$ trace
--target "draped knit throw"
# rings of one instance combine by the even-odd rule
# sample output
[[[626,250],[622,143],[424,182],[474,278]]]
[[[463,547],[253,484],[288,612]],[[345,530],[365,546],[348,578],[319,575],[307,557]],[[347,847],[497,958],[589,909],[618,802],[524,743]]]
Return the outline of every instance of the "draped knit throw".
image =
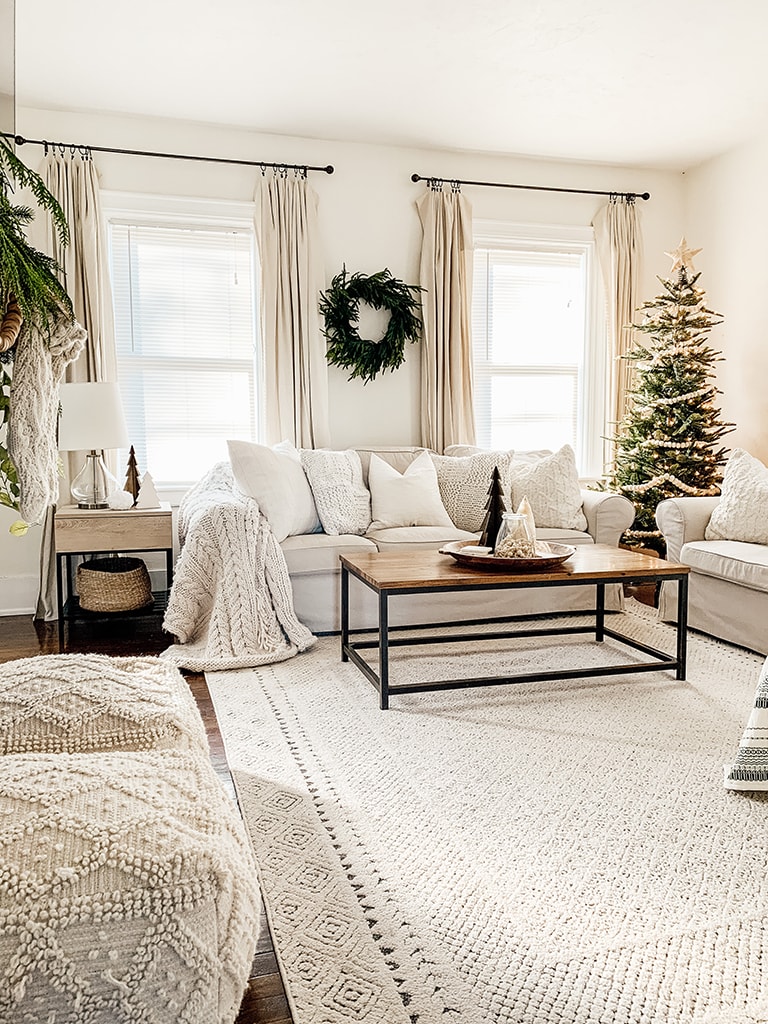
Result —
[[[256,501],[236,493],[229,463],[218,463],[183,497],[179,511],[179,532],[182,548],[163,626],[179,640],[161,656],[193,672],[247,667],[284,660],[312,646],[316,638],[294,615],[292,587],[283,553]]]
[[[23,519],[30,524],[41,522],[47,508],[58,501],[59,485],[57,431],[59,404],[59,386],[64,376],[66,366],[78,357],[85,344],[86,331],[63,311],[49,331],[24,321],[16,346],[8,423],[8,451],[17,472],[20,488],[19,512]]]

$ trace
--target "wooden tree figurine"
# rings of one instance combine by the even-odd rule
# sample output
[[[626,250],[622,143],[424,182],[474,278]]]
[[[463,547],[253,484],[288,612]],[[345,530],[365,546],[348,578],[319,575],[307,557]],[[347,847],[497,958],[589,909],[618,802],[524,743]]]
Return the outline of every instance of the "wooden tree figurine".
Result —
[[[482,524],[479,545],[493,548],[502,520],[503,514],[506,510],[500,472],[496,465],[493,471],[488,492],[488,499],[485,506],[487,511]]]
[[[133,446],[131,446],[127,466],[127,473],[124,486],[124,490],[132,494],[134,506],[140,490],[140,479],[138,467]]]

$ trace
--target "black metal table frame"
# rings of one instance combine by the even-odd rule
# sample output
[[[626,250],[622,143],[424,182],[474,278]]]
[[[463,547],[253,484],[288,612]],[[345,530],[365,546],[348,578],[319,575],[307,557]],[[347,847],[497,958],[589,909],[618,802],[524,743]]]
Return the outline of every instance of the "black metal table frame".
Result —
[[[87,556],[91,558],[102,556],[115,557],[115,550],[104,551],[56,552],[56,573],[58,628],[59,649],[64,650],[65,624],[68,618],[65,610],[74,593],[74,574],[71,559]],[[144,547],[139,548],[131,547],[120,548],[120,552],[165,552],[165,559],[166,590],[170,590],[173,578],[173,547]],[[119,617],[122,613],[88,613],[93,617]],[[64,594],[64,582],[66,578],[66,598]]]
[[[541,681],[675,669],[678,681],[686,678],[688,572],[633,577],[624,575],[593,577],[582,575],[575,579],[523,580],[510,582],[462,583],[430,587],[376,587],[341,563],[341,660],[353,662],[379,692],[379,705],[382,710],[388,709],[390,695]],[[592,633],[597,643],[609,637],[650,656],[655,661],[475,678],[465,678],[391,685],[389,681],[389,647],[462,642]],[[546,627],[509,631],[392,637],[390,633],[405,630],[409,632],[531,620],[532,616],[520,615],[389,627],[389,598],[398,595],[458,592],[468,590],[518,589],[533,586],[596,585],[596,608],[579,611],[580,615],[595,614],[595,625]],[[661,580],[678,582],[676,651],[674,656],[635,640],[605,626],[605,585],[620,583],[644,583]],[[378,628],[350,630],[349,575],[378,594]],[[378,649],[378,674],[360,654],[361,649]],[[352,641],[352,635],[374,633],[378,634],[376,639]]]

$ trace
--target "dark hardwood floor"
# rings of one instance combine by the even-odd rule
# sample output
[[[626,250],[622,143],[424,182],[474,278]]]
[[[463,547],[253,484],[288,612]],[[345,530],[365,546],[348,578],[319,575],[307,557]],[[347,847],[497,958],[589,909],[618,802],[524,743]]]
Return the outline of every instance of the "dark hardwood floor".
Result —
[[[169,646],[169,637],[162,632],[159,615],[134,614],[108,620],[102,619],[68,623],[65,632],[64,653],[99,653],[116,656],[141,655],[156,655]],[[292,1017],[278,968],[264,909],[262,904],[260,937],[254,959],[250,979],[236,1024],[292,1024]],[[57,623],[34,622],[29,616],[0,616],[0,663],[41,654],[60,653]],[[204,675],[184,673],[196,700],[207,731],[212,765],[232,797],[236,801],[234,785],[228,767],[224,746]]]

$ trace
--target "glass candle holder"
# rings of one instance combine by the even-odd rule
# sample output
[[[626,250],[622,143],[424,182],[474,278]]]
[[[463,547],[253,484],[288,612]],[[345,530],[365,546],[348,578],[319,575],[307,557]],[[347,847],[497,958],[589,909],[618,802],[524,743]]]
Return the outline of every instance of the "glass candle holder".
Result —
[[[512,512],[505,512],[502,518],[502,523],[498,532],[494,549],[494,554],[499,557],[522,558],[536,557],[535,544],[530,528],[528,517],[524,514]]]

